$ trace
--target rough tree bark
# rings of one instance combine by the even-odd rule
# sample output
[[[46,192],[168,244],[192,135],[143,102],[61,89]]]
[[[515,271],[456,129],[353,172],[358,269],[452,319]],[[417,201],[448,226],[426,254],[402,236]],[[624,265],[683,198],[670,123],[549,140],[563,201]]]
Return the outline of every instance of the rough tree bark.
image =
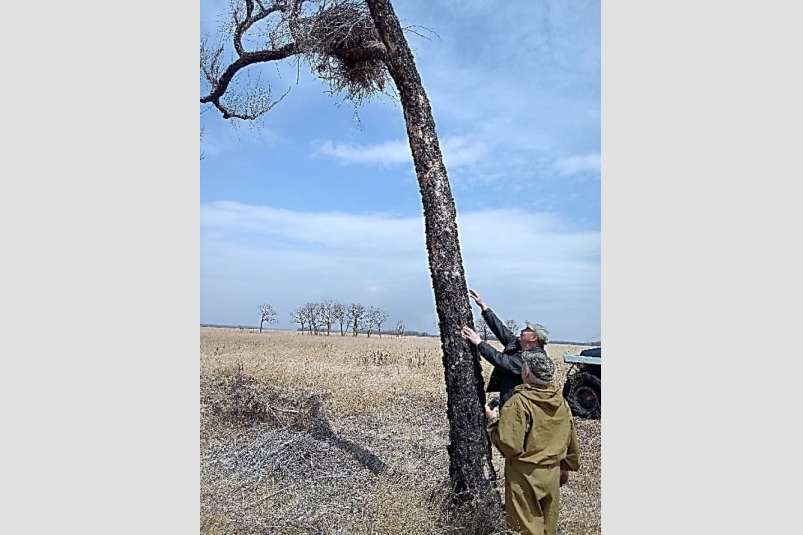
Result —
[[[414,62],[413,56],[396,15],[389,0],[366,0],[376,27],[387,49],[387,64],[399,94],[423,204],[427,250],[441,337],[447,397],[447,415],[450,426],[450,443],[448,447],[450,462],[450,476],[455,492],[469,491],[489,504],[500,503],[492,487],[496,477],[491,460],[491,444],[485,429],[486,420],[483,407],[485,401],[484,382],[476,349],[464,341],[460,334],[462,325],[473,325],[458,236],[455,205],[442,156],[430,104]]]

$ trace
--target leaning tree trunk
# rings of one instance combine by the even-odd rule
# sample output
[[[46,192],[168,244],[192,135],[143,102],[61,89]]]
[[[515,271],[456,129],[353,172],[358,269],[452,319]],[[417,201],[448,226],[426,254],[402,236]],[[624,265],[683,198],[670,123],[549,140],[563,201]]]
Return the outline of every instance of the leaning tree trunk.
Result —
[[[454,491],[459,494],[466,492],[480,499],[478,504],[501,508],[501,501],[494,488],[496,476],[492,463],[491,444],[485,428],[483,377],[477,350],[462,338],[460,333],[462,325],[473,325],[458,237],[455,206],[441,152],[430,105],[407,42],[389,0],[367,0],[373,21],[387,49],[389,71],[399,93],[423,204],[427,250],[441,337],[447,394],[447,415],[450,427],[450,442],[448,449],[450,460],[450,478]]]

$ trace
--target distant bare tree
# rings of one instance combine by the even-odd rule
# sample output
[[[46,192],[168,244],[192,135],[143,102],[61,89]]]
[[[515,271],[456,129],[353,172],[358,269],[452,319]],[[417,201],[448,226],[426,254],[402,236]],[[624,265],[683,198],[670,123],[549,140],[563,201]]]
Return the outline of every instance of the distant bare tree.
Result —
[[[491,331],[484,318],[481,314],[475,317],[475,321],[476,331],[481,336],[483,340],[487,342],[488,338],[491,333]]]
[[[348,307],[346,317],[346,321],[351,328],[354,336],[358,336],[358,331],[363,321],[366,309],[364,305],[357,303],[351,303]]]
[[[366,313],[362,318],[360,324],[360,329],[366,332],[367,337],[370,338],[374,325],[369,314],[370,308],[366,312]]]
[[[376,322],[377,330],[381,338],[381,328],[384,323],[388,318],[390,314],[386,311],[382,310],[380,310]]]
[[[381,337],[381,325],[386,321],[389,316],[387,312],[383,310],[373,306],[371,306],[367,313],[367,324],[369,325],[368,332],[369,337],[372,330],[375,326],[379,336]]]
[[[306,323],[306,317],[301,307],[291,313],[291,321],[300,325],[302,336],[304,333],[304,327]]]
[[[330,300],[323,300],[319,305],[319,314],[321,321],[321,326],[326,328],[326,335],[329,336],[330,335],[331,327],[335,320],[334,313],[334,307],[335,303]]]
[[[310,333],[317,335],[322,324],[322,320],[320,312],[320,304],[313,302],[308,302],[300,308],[307,324],[310,328]]]
[[[405,330],[405,326],[402,320],[399,320],[396,325],[395,332],[397,337],[403,337],[404,335]]]
[[[504,322],[504,323],[506,327],[510,330],[513,335],[516,335],[520,330],[519,326],[515,320],[513,319],[509,319]]]
[[[259,310],[261,315],[260,328],[260,334],[262,331],[262,326],[266,321],[269,325],[277,322],[276,313],[271,305],[262,303],[259,307]]]
[[[332,307],[332,314],[334,318],[339,324],[341,336],[345,336],[344,328],[347,324],[346,318],[347,310],[346,306],[339,302],[335,302]]]

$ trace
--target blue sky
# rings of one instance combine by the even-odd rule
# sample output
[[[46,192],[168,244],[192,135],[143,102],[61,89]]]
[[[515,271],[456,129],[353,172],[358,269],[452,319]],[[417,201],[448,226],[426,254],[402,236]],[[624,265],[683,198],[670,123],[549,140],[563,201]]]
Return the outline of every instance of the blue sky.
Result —
[[[429,97],[458,213],[459,235],[467,281],[503,319],[538,321],[549,328],[555,340],[583,341],[601,338],[600,134],[600,1],[398,2],[393,4],[403,26],[415,26],[421,35],[407,34],[424,87]],[[289,313],[309,301],[333,300],[379,307],[388,312],[387,329],[401,319],[409,329],[438,332],[423,232],[422,206],[399,104],[386,96],[366,102],[357,111],[339,95],[328,95],[328,86],[310,75],[307,65],[272,64],[250,70],[277,95],[290,91],[258,124],[226,122],[214,108],[201,113],[203,159],[200,163],[200,323],[257,325],[259,303],[270,303],[277,312],[278,328],[294,328]],[[226,1],[201,1],[201,31],[215,35],[217,18],[226,12]]]

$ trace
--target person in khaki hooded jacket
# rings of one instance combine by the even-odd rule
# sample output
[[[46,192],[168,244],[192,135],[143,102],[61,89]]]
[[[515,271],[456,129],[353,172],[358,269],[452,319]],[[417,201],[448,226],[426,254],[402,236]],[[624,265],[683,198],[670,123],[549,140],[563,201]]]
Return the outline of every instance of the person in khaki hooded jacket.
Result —
[[[507,522],[510,528],[523,534],[556,535],[560,503],[560,487],[568,481],[568,472],[580,469],[579,448],[571,411],[560,390],[553,382],[555,366],[550,358],[538,352],[523,351],[521,373],[523,384],[516,386],[512,395],[502,409],[491,409],[486,404],[487,430],[491,441],[505,458],[505,503]],[[476,345],[480,336],[468,334],[467,339]]]

